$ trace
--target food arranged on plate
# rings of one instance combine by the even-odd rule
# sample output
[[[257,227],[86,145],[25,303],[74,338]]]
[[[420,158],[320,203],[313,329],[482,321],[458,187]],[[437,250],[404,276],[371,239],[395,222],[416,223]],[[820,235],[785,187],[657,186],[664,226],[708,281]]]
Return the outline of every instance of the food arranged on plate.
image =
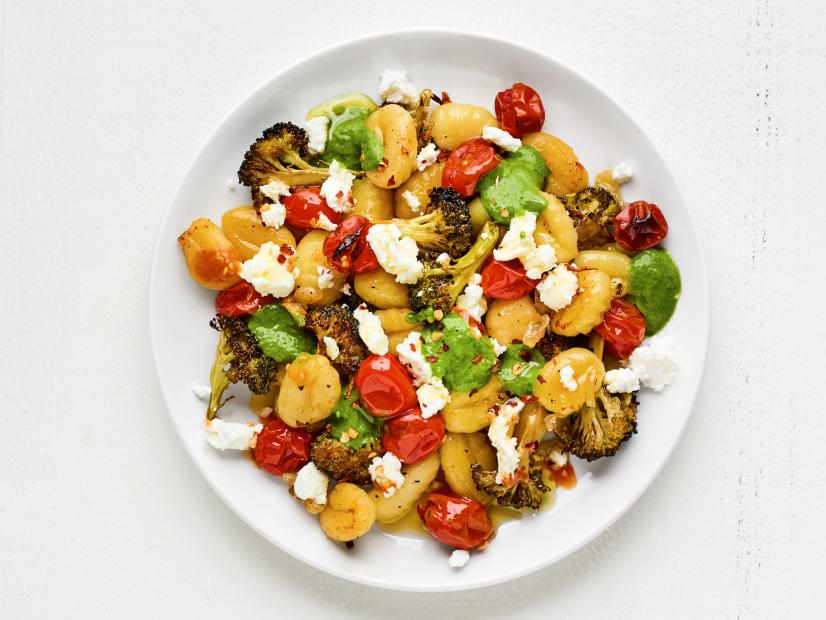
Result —
[[[519,82],[495,95],[494,112],[414,87],[403,70],[387,70],[380,77],[379,104],[362,92],[337,96],[309,110],[302,125],[279,121],[265,131],[246,151],[237,176],[250,191],[252,202],[223,213],[220,224],[200,218],[178,237],[190,275],[199,285],[217,292],[212,322],[218,341],[208,385],[192,384],[195,395],[206,401],[205,439],[218,450],[248,451],[259,469],[282,479],[331,540],[350,545],[374,526],[416,519],[430,535],[454,550],[449,565],[465,566],[469,550],[485,548],[495,536],[493,514],[514,516],[552,506],[556,491],[575,485],[574,458],[590,461],[614,455],[637,430],[638,391],[661,391],[675,378],[675,344],[659,332],[673,315],[680,292],[679,269],[661,243],[669,231],[664,213],[653,202],[624,202],[621,189],[633,176],[624,162],[597,174],[593,181],[570,145],[544,130],[545,110],[539,93]],[[224,422],[219,416],[231,383],[247,386],[255,422]]]

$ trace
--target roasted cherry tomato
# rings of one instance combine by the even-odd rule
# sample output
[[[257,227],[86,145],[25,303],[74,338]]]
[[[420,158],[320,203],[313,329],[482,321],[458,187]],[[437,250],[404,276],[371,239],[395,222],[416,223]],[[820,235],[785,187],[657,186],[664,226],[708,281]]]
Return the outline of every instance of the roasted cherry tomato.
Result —
[[[421,410],[417,408],[389,421],[384,427],[382,435],[382,445],[386,450],[394,453],[403,464],[415,463],[438,449],[445,437],[445,423],[441,414],[437,414],[426,419],[422,417]]]
[[[614,298],[608,310],[605,314],[602,323],[595,328],[598,335],[603,338],[607,352],[617,358],[627,360],[633,352],[641,343],[645,335],[646,327],[645,317],[634,304],[621,298]]]
[[[253,453],[255,461],[259,467],[274,475],[279,475],[296,471],[305,465],[310,459],[310,446],[314,436],[305,430],[292,428],[280,420],[274,420],[265,424],[263,429],[256,439],[256,445]]]
[[[242,281],[220,292],[217,296],[215,301],[215,305],[217,313],[225,316],[241,316],[255,313],[262,307],[267,304],[274,302],[275,298],[271,296],[263,296],[259,294],[251,284],[245,281]]]
[[[614,237],[617,243],[626,250],[635,251],[640,251],[656,246],[668,234],[668,224],[661,210],[654,204],[643,201],[638,201],[629,204],[613,218]]]
[[[371,225],[367,218],[353,215],[348,217],[324,240],[323,251],[331,265],[338,271],[342,273],[350,272],[354,274],[366,273],[377,269],[379,265],[378,261],[366,238],[367,233]]]
[[[520,260],[516,259],[505,262],[490,258],[481,272],[481,285],[486,296],[496,299],[510,300],[519,298],[530,292],[539,284],[540,280],[534,280],[527,277],[526,272]]]
[[[522,83],[515,83],[513,87],[497,93],[495,100],[495,114],[501,128],[515,137],[520,138],[529,133],[541,131],[545,118],[545,112],[540,96],[530,87]]]
[[[452,547],[465,550],[484,547],[494,536],[493,527],[484,507],[475,500],[450,493],[432,492],[428,496],[426,502],[417,507],[418,514],[423,523],[434,538]]]
[[[302,229],[323,228],[318,223],[322,214],[332,223],[338,225],[342,220],[343,214],[335,211],[331,208],[320,194],[320,186],[309,186],[296,189],[288,196],[281,198],[281,202],[286,208],[286,223],[291,226]]]
[[[464,143],[451,153],[446,162],[442,176],[442,186],[452,188],[459,192],[463,197],[469,197],[474,194],[476,185],[480,177],[494,169],[501,159],[487,141],[481,138],[474,138]]]
[[[361,401],[372,415],[381,418],[391,418],[407,412],[417,406],[418,402],[415,389],[408,373],[394,355],[386,354],[381,356],[371,355],[362,362],[355,376],[355,383],[361,395]]]

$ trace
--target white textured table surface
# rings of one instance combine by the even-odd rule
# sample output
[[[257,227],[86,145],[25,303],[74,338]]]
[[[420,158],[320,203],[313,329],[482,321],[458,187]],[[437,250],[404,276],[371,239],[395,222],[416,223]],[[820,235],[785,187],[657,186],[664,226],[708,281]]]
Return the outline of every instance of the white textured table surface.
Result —
[[[667,7],[661,2],[466,2],[371,3],[269,2],[226,3],[215,0],[124,2],[0,0],[0,316],[5,334],[0,368],[0,618],[300,617],[385,617],[726,618],[823,617],[826,600],[826,449],[826,407],[816,381],[825,342],[821,232],[826,228],[824,97],[826,86],[826,5],[820,2],[695,2]],[[685,436],[664,472],[632,510],[597,540],[564,562],[520,581],[480,591],[436,596],[390,593],[349,584],[306,567],[267,544],[234,516],[206,486],[182,450],[164,411],[150,359],[146,310],[149,259],[161,217],[199,143],[243,96],[274,72],[320,46],[376,30],[419,26],[459,27],[500,34],[544,50],[581,71],[627,107],[663,151],[699,224],[709,265],[713,302],[711,343],[704,388]]]

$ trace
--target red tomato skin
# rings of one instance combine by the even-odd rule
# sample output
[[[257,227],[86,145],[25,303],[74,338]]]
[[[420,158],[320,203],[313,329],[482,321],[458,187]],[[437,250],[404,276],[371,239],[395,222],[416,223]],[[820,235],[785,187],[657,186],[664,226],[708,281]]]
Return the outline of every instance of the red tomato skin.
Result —
[[[668,224],[661,210],[654,204],[643,201],[636,201],[627,205],[624,209],[613,218],[614,238],[619,245],[628,251],[641,251],[655,246],[661,242],[668,232]]]
[[[368,356],[361,364],[355,376],[355,383],[361,395],[361,401],[370,413],[376,417],[383,418],[393,418],[409,411],[418,405],[418,401],[415,389],[407,371],[393,354],[386,354],[381,356],[375,355]]]
[[[343,214],[333,210],[321,195],[319,186],[308,186],[295,189],[290,195],[281,198],[281,203],[285,206],[286,212],[285,222],[289,225],[301,229],[308,229],[317,228],[316,223],[322,213],[334,224],[339,224],[342,220]]]
[[[510,300],[519,298],[534,290],[540,281],[528,278],[520,259],[515,259],[508,261],[498,261],[490,257],[481,273],[481,286],[486,296],[496,299]]]
[[[441,414],[437,414],[426,419],[422,417],[420,409],[416,408],[393,419],[386,423],[382,435],[382,444],[386,450],[394,453],[402,463],[409,464],[417,462],[437,450],[445,439],[445,423]]]
[[[627,360],[644,339],[646,327],[645,317],[634,304],[621,298],[614,298],[608,310],[605,314],[602,323],[595,328],[598,335],[603,338],[607,352],[618,359]]]
[[[276,476],[297,471],[310,460],[310,447],[313,437],[308,431],[290,427],[282,421],[277,419],[266,423],[262,431],[258,436],[253,454],[256,464],[262,469]]]
[[[361,216],[349,216],[340,223],[335,230],[326,237],[323,244],[323,252],[332,266],[339,272],[358,274],[371,272],[379,267],[378,259],[367,241],[366,236],[371,225],[368,219]]]
[[[487,141],[480,137],[469,140],[458,147],[448,156],[442,175],[442,186],[451,188],[457,191],[465,198],[472,196],[475,192],[476,185],[480,177],[494,169],[499,163],[501,159]]]
[[[251,284],[245,281],[242,281],[218,293],[215,302],[216,313],[226,316],[241,316],[253,314],[259,310],[263,306],[274,302],[275,298],[271,296],[263,296],[259,294]]]
[[[424,503],[418,505],[417,510],[419,517],[432,536],[441,542],[454,548],[467,550],[484,547],[494,536],[493,526],[484,507],[473,499],[443,492],[431,492]]]
[[[545,111],[540,96],[530,87],[522,83],[515,83],[511,88],[497,93],[495,100],[495,114],[501,128],[517,138],[521,138],[526,134],[540,131],[544,123],[545,117]]]

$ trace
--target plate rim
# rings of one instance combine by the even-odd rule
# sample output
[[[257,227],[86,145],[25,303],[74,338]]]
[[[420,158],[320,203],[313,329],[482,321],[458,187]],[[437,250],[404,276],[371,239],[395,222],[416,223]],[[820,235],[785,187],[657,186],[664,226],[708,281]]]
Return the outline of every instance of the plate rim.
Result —
[[[566,558],[584,547],[606,531],[635,504],[657,478],[670,460],[693,414],[707,363],[711,318],[711,306],[707,264],[696,219],[688,205],[664,155],[626,108],[587,75],[548,53],[499,35],[469,29],[449,28],[401,28],[376,31],[328,45],[301,57],[270,75],[242,97],[212,128],[196,147],[185,168],[171,201],[167,204],[157,229],[150,267],[146,310],[149,326],[150,346],[155,377],[163,399],[167,416],[186,453],[203,480],[245,525],[286,554],[316,569],[348,581],[386,590],[421,592],[442,592],[465,591],[505,583],[539,571]],[[693,233],[693,246],[699,260],[693,265],[698,275],[698,302],[704,310],[699,317],[704,335],[699,360],[698,378],[692,389],[689,410],[661,461],[639,487],[626,501],[619,503],[597,527],[541,560],[492,577],[484,577],[472,582],[446,583],[435,587],[384,581],[359,574],[354,575],[325,564],[298,548],[275,539],[254,524],[234,502],[229,499],[206,473],[175,422],[169,397],[160,374],[158,345],[153,311],[155,296],[155,275],[160,266],[162,235],[185,186],[206,146],[229,120],[250,100],[266,89],[283,75],[312,60],[344,48],[401,35],[418,36],[446,35],[472,38],[482,42],[491,42],[542,58],[578,78],[615,106],[628,123],[650,144],[656,157],[660,159],[670,182],[683,205]]]

